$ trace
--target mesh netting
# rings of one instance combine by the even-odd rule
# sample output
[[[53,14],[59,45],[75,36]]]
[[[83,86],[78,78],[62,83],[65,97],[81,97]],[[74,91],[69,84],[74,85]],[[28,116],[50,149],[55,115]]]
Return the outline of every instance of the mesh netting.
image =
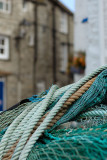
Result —
[[[49,130],[45,130],[41,137],[37,141],[33,147],[26,160],[107,160],[107,69],[99,75],[89,89],[77,100],[71,105],[63,116],[59,118],[59,119]],[[4,135],[6,135],[6,129],[8,133],[8,128],[11,123],[22,113],[27,109],[26,117],[32,108],[31,104],[38,103],[45,99],[45,95],[47,95],[48,91],[46,91],[37,96],[37,95],[27,99],[30,101],[9,110],[4,112],[0,113],[0,141],[2,140]],[[58,95],[47,107],[43,114],[45,114],[53,108],[58,102],[62,97],[66,91]],[[7,143],[11,145],[11,141],[15,139],[16,134],[9,133],[13,135]],[[22,133],[19,131],[20,136],[18,135],[17,137],[23,136],[24,133],[26,133],[26,127],[25,127]],[[17,128],[21,126],[19,120]],[[15,129],[13,125],[13,132],[16,133]],[[26,121],[22,120],[24,125],[25,125]],[[28,118],[31,123],[30,118],[32,118],[32,114],[31,117]],[[29,137],[33,135],[29,133]],[[27,131],[29,132],[29,127]],[[24,119],[24,115],[22,119]],[[38,117],[34,117],[34,119],[36,118]],[[27,140],[25,143],[27,144]],[[5,143],[1,144],[4,145]],[[16,147],[17,148],[18,144]]]
[[[18,106],[17,108],[3,112],[0,114],[0,131],[1,131],[5,128],[9,126],[17,116],[21,114],[25,109],[26,108],[32,103],[25,103],[23,104]]]
[[[72,104],[64,115],[65,116],[62,116],[60,120],[56,121],[58,122],[51,128],[53,129],[61,124],[62,124],[73,119],[78,116],[78,115],[82,113],[80,112],[86,111],[90,108],[99,104],[103,104],[106,100],[106,105],[107,103],[107,70],[104,71],[100,74],[98,76],[94,82],[86,92],[73,104]]]
[[[40,139],[37,145],[36,143],[32,150],[27,159],[28,160],[48,160],[46,159],[53,160],[87,160],[85,159],[91,160],[97,159],[100,160],[105,160],[107,157],[107,130],[105,129],[107,126],[107,124],[94,128],[87,129],[85,130],[81,129],[75,130],[62,130],[54,131],[51,133],[45,133],[45,138],[41,141]]]
[[[75,120],[79,126],[80,127],[89,128],[95,126],[101,125],[106,123],[107,121],[107,105],[103,104],[102,104],[98,106],[95,106],[89,109],[85,112],[84,112],[77,117],[77,119],[75,119]]]

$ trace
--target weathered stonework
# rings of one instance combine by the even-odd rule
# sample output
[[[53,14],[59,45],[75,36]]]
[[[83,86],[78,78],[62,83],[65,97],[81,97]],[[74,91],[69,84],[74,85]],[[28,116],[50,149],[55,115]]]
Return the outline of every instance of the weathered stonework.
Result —
[[[7,108],[11,106],[19,101],[24,98],[32,96],[32,94],[36,94],[40,91],[38,87],[40,83],[40,86],[43,82],[44,89],[47,89],[54,83],[53,78],[53,35],[53,14],[52,10],[53,6],[53,2],[48,0],[45,1],[45,5],[28,2],[28,7],[26,11],[23,11],[22,4],[22,0],[13,0],[12,3],[12,10],[10,14],[0,13],[0,35],[4,35],[9,36],[10,42],[10,51],[9,60],[0,60],[0,70],[6,71],[11,73],[11,75],[4,77],[6,80],[5,84],[6,92],[6,104]],[[55,5],[55,14],[56,48],[56,83],[60,86],[67,85],[70,80],[66,73],[61,73],[59,67],[60,69],[60,53],[61,55],[60,47],[62,43],[68,44],[68,52],[70,55],[73,51],[73,14],[68,13],[66,10],[62,9],[59,5]],[[66,34],[60,32],[60,16],[62,11],[66,13],[68,18],[68,33]],[[29,38],[31,35],[35,35],[35,27],[37,27],[37,41],[34,42],[37,44],[37,58],[34,63],[35,53],[35,46],[29,46]],[[26,26],[20,24],[24,19],[31,24]],[[20,32],[23,32],[23,30],[26,32],[24,36],[20,37]],[[35,8],[37,8],[37,20],[35,13]]]

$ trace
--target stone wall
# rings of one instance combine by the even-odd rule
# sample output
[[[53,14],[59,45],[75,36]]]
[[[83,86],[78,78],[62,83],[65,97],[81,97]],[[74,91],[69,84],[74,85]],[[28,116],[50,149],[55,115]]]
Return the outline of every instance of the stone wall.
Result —
[[[33,78],[32,80],[33,74],[33,66],[34,48],[29,46],[28,44],[29,40],[29,34],[32,33],[34,34],[34,26],[26,27],[24,27],[25,32],[26,30],[26,34],[23,38],[18,41],[15,40],[15,37],[19,36],[19,32],[21,31],[21,27],[20,24],[23,19],[26,19],[27,21],[34,22],[34,7],[32,3],[28,3],[27,6],[27,10],[25,11],[23,10],[22,1],[22,0],[16,0],[12,1],[12,6],[11,13],[9,14],[0,12],[0,35],[4,35],[9,37],[10,47],[10,52],[9,59],[7,60],[0,60],[0,70],[7,71],[11,73],[11,75],[6,78],[6,84],[5,82],[6,88],[6,97],[7,107],[8,107],[16,103],[20,100],[27,97],[32,95],[33,89],[33,85],[32,87],[33,82]]]
[[[37,86],[40,82],[45,84],[45,89],[47,89],[54,83],[53,78],[53,37],[53,11],[52,13],[53,7],[53,3],[49,1],[47,1],[46,6],[39,6],[38,9],[38,22],[40,26],[38,26],[38,59],[36,65],[36,78]],[[67,34],[63,33],[61,33],[60,29],[61,13],[64,12],[59,6],[55,5],[55,24],[56,44],[56,84],[58,84],[60,86],[66,85],[72,81],[68,76],[66,73],[61,73],[60,70],[60,65],[61,59],[60,61],[61,48],[61,44],[63,43],[68,44],[68,43],[70,44],[68,52],[68,54],[72,54],[73,52],[73,16],[65,12],[67,14],[68,20],[68,32]]]
[[[13,0],[12,3],[12,12],[9,14],[0,13],[0,34],[4,35],[9,36],[10,40],[10,56],[9,60],[0,60],[0,70],[11,72],[11,76],[7,76],[5,86],[6,84],[6,96],[7,108],[13,105],[23,99],[31,96],[49,88],[54,82],[53,77],[53,20],[53,15],[52,8],[53,10],[53,5],[52,1],[45,0],[45,5],[39,4],[37,6],[30,2],[28,2],[28,7],[26,11],[23,11],[22,6],[22,0]],[[60,66],[61,44],[63,43],[68,44],[68,54],[73,54],[73,16],[66,12],[68,19],[68,27],[69,29],[67,34],[61,33],[60,30],[60,20],[61,12],[63,11],[60,7],[56,5],[55,8],[55,15],[56,47],[56,82],[59,86],[63,86],[68,84],[72,82],[66,73],[60,73]],[[29,40],[31,35],[34,36],[35,34],[35,23],[37,26],[37,31],[36,35],[37,37],[37,41],[35,41],[37,48],[33,45],[29,47]],[[19,24],[25,19],[31,23],[26,26]],[[34,58],[36,53],[35,48],[37,51],[37,58],[34,64]],[[37,20],[36,16],[35,7],[37,8]],[[23,37],[20,37],[20,33],[22,33]],[[23,36],[23,30],[25,33]]]

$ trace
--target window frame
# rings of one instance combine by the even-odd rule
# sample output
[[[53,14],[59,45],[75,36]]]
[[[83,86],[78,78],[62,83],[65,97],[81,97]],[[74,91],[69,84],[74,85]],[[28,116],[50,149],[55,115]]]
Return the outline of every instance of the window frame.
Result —
[[[66,12],[62,11],[61,11],[60,24],[60,32],[66,34],[68,34],[68,16]]]
[[[3,8],[1,9],[0,10],[1,13],[5,13],[10,14],[11,12],[11,3],[12,5],[11,0],[6,1],[8,0],[0,0],[0,1],[3,5]],[[6,10],[6,5],[8,5],[8,10]]]
[[[9,58],[10,45],[9,41],[10,41],[9,37],[4,35],[0,35],[0,41],[3,40],[4,40],[4,45],[0,44],[0,50],[3,49],[4,51],[4,53],[2,55],[0,52],[0,60],[8,60]]]
[[[68,46],[65,42],[64,44],[61,44],[60,49],[60,72],[66,73],[67,69],[68,61]]]

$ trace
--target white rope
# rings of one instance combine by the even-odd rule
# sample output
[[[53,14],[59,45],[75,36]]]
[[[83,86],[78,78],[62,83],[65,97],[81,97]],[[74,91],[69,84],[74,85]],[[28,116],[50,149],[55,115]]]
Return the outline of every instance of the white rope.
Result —
[[[27,140],[31,133],[31,132],[39,120],[40,120],[48,106],[49,106],[50,102],[51,99],[54,93],[58,88],[56,85],[53,85],[48,94],[46,98],[46,99],[43,100],[42,103],[41,107],[37,110],[33,116],[30,122],[29,123],[28,127],[27,127],[22,136],[20,139],[19,143],[18,144],[12,157],[12,160],[14,160],[18,158]]]
[[[19,160],[26,160],[27,157],[33,146],[44,131],[48,125],[54,117],[58,112],[68,98],[77,90],[88,81],[105,69],[107,69],[107,65],[98,69],[94,72],[88,76],[85,77],[75,84],[67,86],[57,90],[55,89],[50,90],[48,94],[49,95],[46,95],[44,100],[42,102],[36,103],[32,105],[20,114],[13,122],[9,127],[6,132],[1,141],[0,146],[0,160],[1,160],[3,156],[9,148],[9,147],[13,145],[14,142],[22,135],[22,136],[16,148],[12,158],[14,160],[20,156]],[[49,104],[57,98],[57,96],[62,94],[64,91],[64,94],[61,98],[53,108],[44,120],[43,122],[37,129],[34,133],[29,140],[26,145],[25,144],[30,134],[33,126],[35,126],[42,116],[48,105]],[[35,106],[36,113],[33,113],[33,115],[31,115],[32,112],[29,113],[29,112],[31,108],[31,112]],[[28,122],[26,126],[28,125],[27,130],[26,127],[22,128],[26,122],[27,119],[28,121]],[[50,94],[52,90],[54,90],[52,93],[52,97]],[[38,107],[39,105],[41,106],[37,109],[37,105]],[[16,137],[15,139],[15,135],[16,133]],[[21,151],[21,149],[23,149],[22,152]],[[36,115],[37,117],[33,116]],[[17,130],[21,129],[20,131]],[[47,101],[50,100],[50,102]],[[55,88],[57,88],[56,86]],[[12,139],[13,137],[13,141]],[[25,145],[25,147],[23,146]],[[21,153],[21,155],[19,154]],[[43,102],[45,103],[42,103]],[[16,128],[16,131],[15,130]],[[17,132],[18,131],[18,134]],[[23,148],[24,147],[24,150]]]
[[[35,103],[31,105],[22,112],[13,122],[9,127],[3,137],[0,143],[0,160],[1,160],[3,155],[4,155],[6,146],[7,146],[8,142],[9,138],[10,140],[11,135],[15,129],[27,114],[28,112],[29,114],[29,112],[33,105],[34,107],[35,104]]]
[[[74,86],[66,92],[54,107],[47,116],[44,120],[42,124],[40,125],[32,136],[27,143],[24,148],[20,155],[19,160],[26,160],[26,159],[28,155],[31,150],[31,149],[41,135],[49,124],[54,117],[58,112],[63,105],[66,100],[78,89],[85,83],[91,79],[98,74],[98,73],[107,68],[107,66],[103,66],[105,67],[101,67],[101,68],[96,70],[96,71],[82,79],[78,82],[76,86]]]

